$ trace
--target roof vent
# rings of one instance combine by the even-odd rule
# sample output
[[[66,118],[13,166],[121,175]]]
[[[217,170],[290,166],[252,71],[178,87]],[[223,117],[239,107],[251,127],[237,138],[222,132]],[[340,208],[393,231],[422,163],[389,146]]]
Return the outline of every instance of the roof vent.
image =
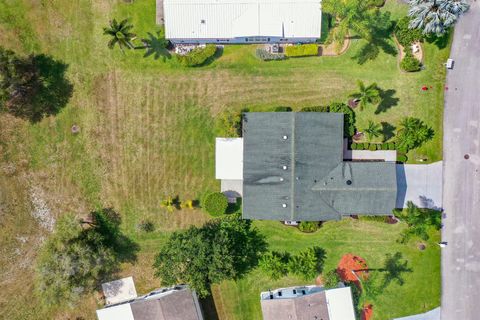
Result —
[[[282,205],[283,208],[286,208],[287,206],[286,202],[285,204],[284,202]]]
[[[352,183],[352,181],[351,180],[347,180],[346,183],[347,185],[351,185]]]
[[[201,24],[205,24],[206,22],[203,18],[201,21]]]
[[[285,165],[283,166],[282,167],[283,170],[287,170],[288,167]]]
[[[286,136],[285,134],[283,137],[283,140],[287,140],[288,138],[287,134]]]
[[[284,181],[284,178],[281,177],[279,180],[280,181]]]

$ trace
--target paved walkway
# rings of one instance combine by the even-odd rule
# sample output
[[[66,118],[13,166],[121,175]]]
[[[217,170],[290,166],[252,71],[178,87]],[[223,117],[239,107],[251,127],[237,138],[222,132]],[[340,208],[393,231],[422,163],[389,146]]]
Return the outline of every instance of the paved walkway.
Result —
[[[449,243],[442,251],[442,306],[441,310],[442,320],[480,320],[480,128],[480,1],[471,1],[471,9],[456,26],[451,58],[455,60],[454,69],[448,72],[447,81],[448,89],[446,93],[444,119],[444,202],[445,216],[443,222],[442,239]]]

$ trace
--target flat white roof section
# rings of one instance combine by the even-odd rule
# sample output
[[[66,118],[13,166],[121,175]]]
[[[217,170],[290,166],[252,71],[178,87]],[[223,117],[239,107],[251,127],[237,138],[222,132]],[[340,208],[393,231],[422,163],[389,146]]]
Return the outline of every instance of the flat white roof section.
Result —
[[[114,306],[102,309],[96,311],[98,319],[101,320],[135,320],[131,309],[130,304],[122,304],[120,305]]]
[[[208,39],[229,38],[262,36],[269,37],[296,38],[321,38],[321,0],[164,0],[164,15],[166,34],[166,39]]]
[[[109,305],[120,303],[133,299],[137,297],[137,293],[135,287],[134,282],[132,277],[125,278],[102,284],[102,288],[105,298],[107,307]]]
[[[330,289],[325,291],[328,308],[329,320],[356,320],[353,305],[352,295],[350,287],[344,287],[342,288]]]
[[[216,138],[216,179],[227,180],[243,180],[243,138]]]

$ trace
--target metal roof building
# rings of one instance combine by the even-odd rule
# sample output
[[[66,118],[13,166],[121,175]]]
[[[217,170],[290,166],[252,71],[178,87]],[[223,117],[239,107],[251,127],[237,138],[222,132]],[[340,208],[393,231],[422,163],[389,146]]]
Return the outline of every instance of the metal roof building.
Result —
[[[343,160],[343,114],[335,113],[321,113],[268,112],[264,113],[244,113],[243,134],[244,139],[243,184],[243,217],[247,219],[316,221],[337,220],[344,215],[360,214],[385,215],[391,214],[396,205],[397,191],[396,164],[392,162],[352,162]]]
[[[321,36],[321,5],[320,0],[163,0],[163,11],[166,34],[166,38],[175,43],[253,43],[276,42],[313,42]]]

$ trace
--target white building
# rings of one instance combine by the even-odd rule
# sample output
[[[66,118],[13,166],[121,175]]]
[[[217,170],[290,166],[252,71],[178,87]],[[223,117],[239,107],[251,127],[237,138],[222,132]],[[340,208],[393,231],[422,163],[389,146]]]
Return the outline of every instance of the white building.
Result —
[[[163,9],[166,38],[175,43],[255,43],[300,42],[305,43],[314,42],[321,37],[321,22],[322,16],[320,0],[163,0]]]
[[[164,288],[153,291],[148,294],[138,297],[132,277],[130,277],[102,284],[106,304],[105,308],[96,311],[98,320],[148,320],[152,319],[169,320],[203,320],[202,312],[196,294],[185,285],[181,285],[169,288]]]
[[[278,289],[261,293],[261,306],[264,320],[302,320],[313,319],[336,320],[356,320],[355,315],[351,290],[350,287],[344,287],[325,290],[325,287],[313,286],[304,286],[302,287],[294,287]]]

